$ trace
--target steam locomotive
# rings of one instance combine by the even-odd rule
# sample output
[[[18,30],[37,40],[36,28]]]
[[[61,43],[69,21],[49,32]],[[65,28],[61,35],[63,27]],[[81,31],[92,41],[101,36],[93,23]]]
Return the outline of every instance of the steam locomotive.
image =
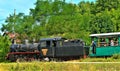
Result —
[[[15,44],[13,43],[10,47],[10,52],[8,53],[6,58],[11,61],[23,60],[27,61],[36,60],[41,60],[52,61],[50,60],[60,61],[64,60],[64,61],[73,59],[77,59],[82,58],[88,55],[89,53],[89,47],[85,47],[85,46],[84,42],[80,39],[72,40],[60,37],[56,37],[52,38],[45,38],[39,39],[41,40],[37,43],[33,42],[34,43],[28,43],[28,40],[25,40],[27,41],[23,44]]]

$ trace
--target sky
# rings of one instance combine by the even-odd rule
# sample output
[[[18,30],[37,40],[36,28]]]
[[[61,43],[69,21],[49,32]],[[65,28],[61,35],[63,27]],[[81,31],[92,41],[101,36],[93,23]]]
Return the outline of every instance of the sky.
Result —
[[[30,11],[29,10],[30,8],[34,8],[35,7],[34,3],[38,0],[0,0],[0,29],[3,22],[4,23],[5,20],[9,15],[14,13],[14,9],[16,9],[16,12],[17,14],[21,12],[21,13],[25,13],[25,15],[28,15]],[[81,1],[94,1],[96,0],[66,0],[66,2],[71,2],[72,1],[73,3],[77,3]]]
[[[35,7],[34,2],[35,4],[36,0],[0,0],[0,23],[4,23],[4,18],[5,20],[7,16],[8,18],[9,14],[13,14],[14,10],[15,9],[16,9],[16,13],[23,12],[21,13],[29,14],[29,10],[30,8],[34,8]]]

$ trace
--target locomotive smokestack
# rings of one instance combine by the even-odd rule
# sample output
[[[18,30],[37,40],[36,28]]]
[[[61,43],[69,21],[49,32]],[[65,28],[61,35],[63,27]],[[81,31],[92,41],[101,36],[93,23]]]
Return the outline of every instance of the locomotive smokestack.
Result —
[[[12,39],[12,44],[16,44],[16,40],[14,39]]]
[[[29,40],[27,39],[25,39],[25,44],[28,45],[29,44]]]
[[[33,43],[35,43],[35,41],[37,40],[33,39]]]

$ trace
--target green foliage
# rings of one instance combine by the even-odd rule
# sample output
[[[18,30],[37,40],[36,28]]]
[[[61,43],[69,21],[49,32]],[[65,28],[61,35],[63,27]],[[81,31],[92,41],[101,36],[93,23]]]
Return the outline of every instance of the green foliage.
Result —
[[[2,62],[6,60],[5,58],[7,54],[9,51],[9,47],[11,43],[10,42],[8,37],[6,36],[2,37],[4,36],[0,36],[0,40],[1,38],[0,43],[0,62]]]
[[[120,59],[120,54],[115,54],[111,57],[114,59]]]
[[[109,13],[109,11],[104,11],[106,12],[95,14],[97,15],[93,17],[90,22],[90,27],[91,25],[90,29],[92,32],[90,33],[102,33],[113,32],[114,31],[113,28],[114,30],[113,21],[112,22],[111,17]]]

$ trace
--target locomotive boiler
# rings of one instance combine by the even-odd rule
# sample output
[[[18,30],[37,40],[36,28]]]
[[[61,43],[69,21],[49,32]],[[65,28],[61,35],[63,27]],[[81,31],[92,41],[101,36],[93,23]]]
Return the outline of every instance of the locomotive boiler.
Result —
[[[32,42],[34,43],[29,43],[28,40],[25,40],[24,44],[18,44],[12,43],[12,45],[10,47],[10,52],[34,52],[38,50],[37,47],[38,49],[38,43]]]

